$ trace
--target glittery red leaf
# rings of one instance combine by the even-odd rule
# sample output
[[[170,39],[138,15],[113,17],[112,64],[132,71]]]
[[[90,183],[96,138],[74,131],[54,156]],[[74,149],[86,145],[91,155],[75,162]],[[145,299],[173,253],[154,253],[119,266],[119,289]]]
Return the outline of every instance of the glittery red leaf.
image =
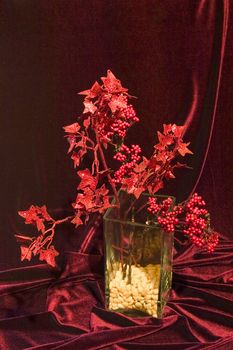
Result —
[[[79,193],[77,196],[76,201],[73,205],[74,208],[80,210],[90,211],[94,206],[93,200],[94,198],[93,194],[85,194]]]
[[[63,129],[64,129],[66,133],[75,134],[80,130],[80,126],[79,123],[75,122],[77,123],[74,123],[70,125],[64,126]]]
[[[37,207],[37,213],[41,215],[44,220],[49,221],[53,220],[52,218],[47,211],[47,208],[44,204],[42,207],[38,207],[37,205],[36,209]]]
[[[59,255],[59,254],[54,247],[55,246],[50,246],[50,248],[48,249],[44,249],[40,250],[40,258],[39,256],[40,261],[46,261],[50,266],[54,267],[56,266],[55,257]]]
[[[26,260],[30,261],[32,256],[32,253],[30,249],[26,246],[22,246],[20,247],[21,251],[21,261]]]
[[[103,197],[107,195],[109,191],[106,187],[104,183],[101,187],[95,190],[95,195],[98,196],[103,196]]]
[[[171,171],[167,171],[165,174],[165,178],[168,179],[174,179],[175,177],[175,176]]]
[[[67,153],[70,153],[74,148],[75,146],[76,148],[76,136],[75,138],[72,134],[72,136],[69,136],[67,139],[69,144],[69,148]]]
[[[36,222],[37,230],[43,232],[45,231],[45,227],[42,219],[38,218],[37,217]]]
[[[154,194],[159,191],[159,190],[163,188],[164,185],[162,181],[156,181],[156,182],[147,186],[147,190],[148,188],[149,193]]]
[[[92,89],[82,91],[77,94],[81,95],[85,95],[89,97],[90,98],[94,98],[100,94],[101,94],[102,90],[102,89],[98,82],[95,82],[91,88]]]
[[[25,219],[25,223],[28,224],[29,224],[33,223],[36,219],[37,217],[36,210],[35,206],[31,205],[33,206],[30,206],[29,210],[23,211],[18,211],[18,214]]]
[[[44,232],[45,228],[44,223],[44,221],[53,221],[53,220],[49,214],[48,214],[46,206],[38,207],[40,206],[33,206],[33,205],[26,211],[20,211],[17,213],[25,219],[25,224],[32,224],[37,226],[38,231],[40,231]]]
[[[129,194],[133,194],[137,199],[145,189],[145,188],[143,185],[143,181],[139,181],[142,179],[139,179],[137,174],[133,173],[129,178],[123,179],[122,184],[122,189],[129,193]]]
[[[109,69],[107,72],[107,77],[103,77],[101,78],[104,84],[104,86],[110,93],[125,92],[129,90],[127,89],[122,87],[120,80],[119,81]]]
[[[86,170],[81,170],[77,172],[78,175],[81,179],[81,181],[78,187],[78,189],[84,189],[86,187],[90,187],[91,189],[95,189],[97,185],[97,181],[98,182],[96,178],[92,176],[89,170],[90,169],[84,169]]]
[[[110,102],[108,104],[113,114],[114,112],[115,114],[116,110],[118,110],[123,109],[127,107],[127,100],[125,96],[121,95],[117,96],[118,95],[113,95]]]
[[[97,109],[97,108],[93,103],[92,101],[87,100],[83,102],[85,103],[84,104],[85,108],[83,113],[85,114],[88,113],[94,114]]]
[[[132,192],[137,199],[139,198],[141,194],[145,189],[144,187],[137,187],[139,188],[135,188],[133,192]]]
[[[136,163],[134,169],[135,173],[140,173],[145,170],[148,165],[149,162],[147,158],[145,157],[143,157],[143,161],[141,163],[137,164]]]
[[[170,133],[174,134],[175,137],[181,138],[183,134],[185,127],[186,126],[178,126],[175,124],[163,124],[164,132],[165,136],[166,135]]]
[[[75,146],[76,148],[81,147],[82,148],[86,148],[86,144],[87,140],[85,136],[83,134],[81,138],[78,142],[77,142]]]
[[[80,218],[77,214],[75,217],[71,222],[76,225],[74,226],[77,227],[83,224],[82,220]]]
[[[87,152],[85,149],[82,149],[77,152],[74,152],[71,157],[72,161],[73,159],[74,165],[75,168],[79,166],[81,161],[83,157]]]
[[[164,147],[172,144],[173,142],[173,136],[169,135],[164,135],[160,132],[158,131],[157,133],[159,141],[159,144]]]
[[[89,127],[91,120],[89,116],[88,118],[83,121],[83,126],[87,129]]]
[[[179,152],[181,156],[185,156],[187,154],[192,154],[194,153],[187,148],[187,146],[191,143],[186,143],[180,142],[178,148],[178,152]]]

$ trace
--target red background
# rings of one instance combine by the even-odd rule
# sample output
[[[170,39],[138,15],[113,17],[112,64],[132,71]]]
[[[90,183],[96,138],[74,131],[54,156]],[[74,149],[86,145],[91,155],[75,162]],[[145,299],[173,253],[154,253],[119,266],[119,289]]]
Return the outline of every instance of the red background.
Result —
[[[0,265],[3,284],[2,295],[6,292],[11,295],[12,287],[17,297],[2,297],[2,324],[8,331],[3,332],[3,349],[24,349],[68,337],[71,333],[77,335],[81,327],[79,322],[86,313],[85,332],[90,338],[82,349],[96,348],[89,326],[91,308],[88,313],[81,302],[75,317],[61,309],[58,313],[61,318],[54,330],[42,337],[34,338],[33,331],[22,340],[30,323],[26,316],[41,313],[35,317],[34,331],[46,327],[51,315],[45,312],[57,309],[46,304],[47,287],[62,276],[64,265],[56,273],[42,264],[34,266],[35,261],[29,264],[19,262],[19,249],[13,234],[25,229],[16,211],[28,208],[31,203],[40,205],[45,204],[58,216],[70,208],[70,204],[75,194],[76,176],[69,158],[66,154],[67,146],[61,126],[74,122],[75,117],[82,109],[81,99],[76,93],[87,88],[110,68],[132,94],[138,97],[134,104],[142,121],[130,132],[129,142],[140,142],[146,156],[150,154],[157,130],[165,123],[173,122],[188,125],[185,139],[190,141],[194,156],[187,161],[194,170],[181,170],[175,181],[168,186],[166,192],[176,195],[179,200],[184,199],[196,188],[205,198],[211,213],[214,227],[221,232],[221,247],[214,257],[201,256],[196,270],[190,261],[196,261],[191,250],[175,262],[191,263],[191,270],[181,270],[186,276],[203,274],[217,279],[215,287],[220,290],[232,286],[226,276],[232,276],[229,269],[232,265],[231,246],[233,217],[232,210],[233,179],[232,172],[232,154],[233,146],[232,127],[233,47],[232,2],[221,0],[116,0],[112,1],[102,0],[4,0],[0,6],[0,63],[1,71],[0,92],[1,102],[0,155],[1,163],[0,180],[1,192],[0,211]],[[230,337],[229,325],[222,322],[227,316],[217,320],[215,325],[211,324],[212,314],[202,310],[193,323],[201,321],[197,329],[213,327],[213,337],[206,333],[198,332],[197,340],[185,339],[185,333],[175,340],[172,335],[175,331],[175,324],[166,335],[172,343],[179,342],[179,349],[215,342]],[[77,252],[84,232],[82,228],[79,233],[67,226],[55,243],[61,251]],[[92,316],[92,326],[98,317],[104,322],[103,329],[114,329],[115,317],[94,312]],[[26,285],[39,287],[42,281],[47,281],[42,289],[36,289],[39,294],[20,294]],[[11,317],[23,317],[22,329],[19,333],[16,326],[7,325]],[[68,258],[77,266],[87,266],[84,257],[77,255],[74,262],[72,253],[68,253]],[[101,235],[88,251],[96,253],[102,245]],[[92,307],[98,299],[96,285],[91,300],[88,304]],[[150,341],[154,350],[163,337],[159,336]],[[77,294],[85,299],[87,292],[80,284]],[[225,294],[218,303],[223,307],[230,301]],[[18,347],[10,341],[12,333],[20,341]],[[126,320],[118,319],[128,336],[132,330],[124,328]],[[199,271],[203,259],[209,267]],[[64,278],[68,278],[74,266],[68,268]],[[132,327],[134,337],[140,334],[140,330]],[[73,325],[75,329],[63,328],[63,324]],[[93,258],[95,265],[101,255],[96,254]],[[191,316],[182,309],[184,320]],[[200,294],[200,300],[209,300],[208,296]],[[105,344],[107,335],[103,335],[101,344]],[[76,300],[76,296],[69,295],[68,300]],[[128,344],[125,348],[141,349]],[[64,294],[71,287],[64,287]],[[182,321],[177,327],[182,330]],[[99,262],[101,279],[102,266]],[[63,257],[60,263],[65,264]]]

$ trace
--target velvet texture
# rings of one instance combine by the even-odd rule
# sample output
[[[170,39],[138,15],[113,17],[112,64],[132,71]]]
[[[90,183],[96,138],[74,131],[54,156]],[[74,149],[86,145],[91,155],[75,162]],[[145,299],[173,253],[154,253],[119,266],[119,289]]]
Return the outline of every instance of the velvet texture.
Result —
[[[233,25],[232,2],[221,0],[139,0],[111,1],[59,0],[21,1],[5,0],[0,3],[1,19],[0,25],[1,103],[1,163],[0,184],[1,188],[0,245],[0,348],[4,350],[41,349],[110,349],[165,350],[190,349],[227,350],[233,347],[232,327],[233,323],[233,283],[232,196],[233,192],[232,157],[233,146],[231,109],[233,80],[232,67],[232,45]],[[62,126],[71,123],[83,106],[75,93],[89,87],[99,76],[103,76],[109,67],[138,99],[135,103],[141,122],[129,135],[129,142],[140,142],[146,154],[150,154],[157,129],[161,129],[163,123],[173,122],[187,125],[185,138],[190,141],[194,156],[187,161],[194,170],[183,170],[167,188],[167,193],[176,195],[180,201],[196,189],[206,198],[216,230],[221,231],[220,245],[212,255],[191,247],[182,236],[176,235],[174,254],[174,273],[172,294],[163,319],[141,318],[133,319],[104,309],[104,287],[103,242],[101,218],[93,217],[87,226],[76,230],[68,225],[59,228],[55,244],[61,252],[56,270],[38,262],[20,263],[18,246],[14,239],[14,233],[31,230],[23,225],[16,212],[28,208],[31,203],[41,205],[46,203],[52,214],[58,218],[68,211],[75,193],[76,177],[66,153],[67,146],[63,137]]]

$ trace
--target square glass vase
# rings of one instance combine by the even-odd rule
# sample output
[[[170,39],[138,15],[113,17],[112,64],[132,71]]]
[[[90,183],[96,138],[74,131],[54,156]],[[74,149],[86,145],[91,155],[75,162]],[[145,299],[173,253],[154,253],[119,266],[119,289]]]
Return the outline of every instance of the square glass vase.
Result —
[[[135,202],[135,198],[122,191],[119,193],[120,205],[120,209],[116,208],[109,208],[104,216],[105,256],[105,297],[107,309],[125,314],[131,317],[136,317],[151,316],[157,318],[162,318],[165,306],[171,292],[172,274],[173,234],[164,232],[156,221],[150,221],[148,212],[146,208],[149,195],[145,193],[141,195],[140,199]],[[155,196],[158,203],[167,198],[167,196]],[[172,208],[176,200],[172,196],[173,200]]]

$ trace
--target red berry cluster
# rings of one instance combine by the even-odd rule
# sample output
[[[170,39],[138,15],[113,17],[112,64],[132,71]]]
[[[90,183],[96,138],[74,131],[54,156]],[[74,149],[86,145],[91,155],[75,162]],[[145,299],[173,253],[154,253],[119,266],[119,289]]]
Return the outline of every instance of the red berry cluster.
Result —
[[[155,215],[156,214],[158,213],[160,209],[160,205],[157,202],[157,198],[155,197],[149,197],[148,202],[148,207],[147,209],[149,213],[150,211],[150,213]]]
[[[158,221],[159,223],[162,227],[164,231],[170,233],[174,233],[175,229],[175,224],[176,226],[179,222],[179,221],[177,217],[180,213],[182,209],[180,206],[175,206],[173,209],[172,206],[173,200],[169,196],[169,198],[163,201],[161,211],[158,217]]]
[[[116,119],[111,126],[112,134],[115,134],[122,138],[124,138],[126,135],[127,130],[130,126],[130,123],[127,121],[120,119]]]
[[[134,123],[139,121],[139,119],[136,115],[136,113],[132,105],[127,105],[127,107],[121,110],[118,115],[118,118],[115,119],[110,128],[111,129],[111,133],[112,135],[115,134],[122,138],[124,138],[128,129]]]
[[[219,236],[217,232],[213,231],[210,232],[212,233],[208,236],[207,243],[207,248],[208,252],[212,252],[214,251],[216,246],[218,245],[219,241]]]
[[[204,207],[205,203],[201,196],[195,193],[186,204],[184,208],[186,214],[185,217],[185,227],[183,231],[186,235],[188,235],[192,242],[197,246],[202,247],[206,245],[209,252],[212,252],[218,243],[218,235],[211,230],[210,225],[210,216],[208,212]]]
[[[180,230],[190,238],[191,242],[200,247],[207,247],[208,252],[213,252],[215,248],[219,241],[218,233],[212,230],[210,226],[210,215],[205,208],[205,203],[201,196],[195,193],[189,200],[185,202],[182,205],[174,206],[171,211],[172,201],[170,197],[165,200],[160,204],[157,202],[157,198],[151,196],[148,201],[148,212],[156,216],[157,221],[166,232],[173,233],[177,227]]]
[[[173,199],[170,197],[169,197],[165,199],[160,203],[157,202],[157,198],[155,197],[149,197],[148,201],[149,207],[148,206],[148,211],[153,214],[157,214],[158,212],[162,215],[165,215],[171,208],[173,203]]]
[[[183,232],[188,235],[193,243],[200,247],[204,245],[205,241],[203,237],[203,231],[208,229],[208,212],[204,209],[201,207],[205,206],[205,202],[203,201],[201,196],[199,196],[195,193],[191,198],[186,204],[185,209],[186,213],[185,220],[185,225],[186,227]]]
[[[114,173],[115,178],[114,179],[115,183],[121,183],[123,178],[124,178],[131,175],[136,163],[141,160],[141,149],[139,145],[132,145],[130,148],[125,145],[122,145],[119,151],[115,154],[114,158],[122,163],[123,163],[118,170]]]
[[[175,225],[179,222],[177,218],[177,216],[180,212],[181,208],[177,206],[172,210],[171,210],[173,202],[172,198],[170,197],[162,201],[162,203],[157,203],[157,199],[154,197],[150,197],[148,201],[149,205],[148,210],[151,214],[156,215],[157,215],[157,220],[159,224],[160,224],[164,231],[171,233],[175,232]]]
[[[97,133],[101,141],[108,141],[112,139],[114,133],[112,133],[114,132],[109,130],[111,130],[110,127],[108,127],[106,123],[101,122],[96,128],[97,132]]]
[[[119,109],[110,115],[108,108],[107,110],[107,114],[106,112],[97,114],[98,125],[97,130],[98,128],[98,133],[101,139],[105,139],[107,138],[108,140],[112,139],[114,135],[119,136],[117,137],[124,138],[126,135],[127,131],[132,125],[134,123],[139,121],[139,119],[136,115],[136,113],[132,105],[127,105],[125,108]],[[125,98],[126,99],[126,103],[127,103],[127,99]]]
[[[172,211],[165,214],[167,215],[164,216],[158,216],[158,221],[161,226],[165,232],[172,233],[174,233],[175,229],[175,225],[178,224],[179,220],[177,219],[176,214],[176,213]]]
[[[132,123],[137,122],[139,122],[139,118],[138,118],[134,109],[132,105],[130,103],[128,106],[121,111],[121,115],[123,118],[124,119]]]

